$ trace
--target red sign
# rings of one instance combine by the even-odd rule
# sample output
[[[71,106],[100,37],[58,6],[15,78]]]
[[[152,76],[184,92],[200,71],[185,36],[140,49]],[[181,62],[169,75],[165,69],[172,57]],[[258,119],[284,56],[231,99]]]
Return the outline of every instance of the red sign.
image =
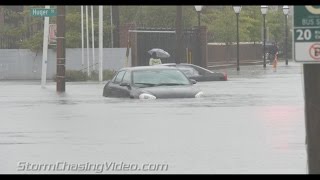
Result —
[[[56,24],[49,24],[49,45],[56,45],[56,38],[57,28]]]
[[[309,49],[309,54],[312,59],[316,60],[320,60],[320,43],[316,43],[312,45],[311,45]]]

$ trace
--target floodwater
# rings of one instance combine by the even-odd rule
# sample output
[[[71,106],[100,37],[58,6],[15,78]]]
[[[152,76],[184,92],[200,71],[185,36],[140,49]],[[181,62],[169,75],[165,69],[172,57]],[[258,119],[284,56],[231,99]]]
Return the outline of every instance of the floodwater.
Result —
[[[219,70],[228,72],[229,81],[223,82],[200,82],[196,84],[206,94],[206,98],[196,99],[178,99],[145,101],[139,100],[108,98],[102,97],[103,84],[93,82],[83,83],[67,83],[66,93],[60,94],[55,93],[55,83],[49,81],[45,89],[40,87],[40,82],[24,82],[20,81],[0,82],[0,173],[115,173],[119,174],[134,173],[150,173],[154,174],[169,173],[203,173],[207,174],[224,173],[228,174],[237,173],[286,173],[303,174],[307,173],[307,161],[305,141],[303,78],[301,65],[290,62],[286,68],[282,61],[275,73],[268,64],[266,71],[260,66],[243,66],[239,73],[233,69]],[[91,169],[86,171],[75,168],[57,171],[40,170],[35,164],[55,164],[60,162],[71,164],[100,164],[113,163],[133,165],[156,164],[168,165],[166,170],[141,171],[132,169],[128,170],[106,170],[99,172]],[[21,166],[28,163],[35,165],[28,168]]]

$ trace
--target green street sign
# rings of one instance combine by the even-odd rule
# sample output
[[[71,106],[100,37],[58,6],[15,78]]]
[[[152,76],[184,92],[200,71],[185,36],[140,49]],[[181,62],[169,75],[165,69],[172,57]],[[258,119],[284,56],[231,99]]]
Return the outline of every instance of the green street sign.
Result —
[[[57,13],[56,9],[52,8],[51,9],[41,8],[34,8],[30,10],[31,17],[32,16],[45,17],[49,17],[56,16],[57,14]]]
[[[320,29],[318,28],[296,28],[294,31],[295,35],[294,33],[295,38],[295,42],[320,42]]]
[[[294,58],[296,62],[315,63],[320,63],[320,5],[315,6],[294,6],[293,11],[293,40]]]

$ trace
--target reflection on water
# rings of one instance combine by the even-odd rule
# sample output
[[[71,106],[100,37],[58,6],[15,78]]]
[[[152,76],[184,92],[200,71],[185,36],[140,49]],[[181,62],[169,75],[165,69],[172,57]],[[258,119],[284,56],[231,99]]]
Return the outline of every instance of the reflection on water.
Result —
[[[305,134],[304,129],[303,98],[300,65],[278,68],[277,74],[271,71],[261,71],[259,66],[242,67],[241,72],[237,74],[232,70],[228,71],[229,82],[200,82],[196,84],[206,94],[206,98],[196,99],[160,99],[149,101],[127,99],[107,98],[102,97],[102,91],[104,84],[94,83],[67,83],[66,92],[58,95],[55,91],[55,83],[49,83],[45,89],[40,88],[39,82],[0,82],[0,112],[1,116],[0,137],[0,173],[17,173],[17,161],[28,161],[36,163],[53,163],[59,161],[70,161],[70,163],[121,161],[135,163],[169,163],[169,173],[306,173]]]

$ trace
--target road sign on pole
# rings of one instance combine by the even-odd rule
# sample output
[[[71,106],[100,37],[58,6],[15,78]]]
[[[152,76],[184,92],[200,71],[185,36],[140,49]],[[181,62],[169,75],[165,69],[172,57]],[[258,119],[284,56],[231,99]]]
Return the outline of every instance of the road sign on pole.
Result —
[[[293,15],[294,13],[293,26],[293,39],[294,41],[293,46],[294,54],[294,58],[296,62],[309,63],[320,63],[320,6],[294,6]]]
[[[57,14],[57,13],[56,9],[52,8],[51,9],[41,8],[32,8],[30,11],[31,16],[49,17],[56,16]]]

